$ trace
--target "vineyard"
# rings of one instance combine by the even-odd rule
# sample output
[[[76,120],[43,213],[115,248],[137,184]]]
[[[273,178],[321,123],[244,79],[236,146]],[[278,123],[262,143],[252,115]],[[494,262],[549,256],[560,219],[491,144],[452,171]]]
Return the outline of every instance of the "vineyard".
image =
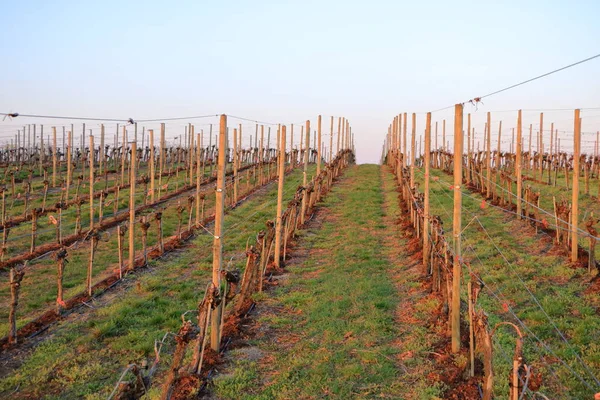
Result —
[[[96,393],[101,398],[137,398],[154,394],[163,398],[184,398],[204,390],[215,367],[231,341],[236,338],[240,322],[255,308],[254,298],[270,285],[272,275],[283,267],[296,231],[308,223],[319,200],[325,195],[345,168],[353,163],[352,136],[348,122],[339,117],[337,143],[333,143],[333,116],[329,134],[322,134],[320,116],[312,139],[309,120],[299,128],[294,142],[294,128],[278,125],[271,139],[271,125],[252,124],[253,134],[244,136],[247,120],[231,129],[224,114],[214,125],[218,130],[213,139],[212,124],[207,124],[208,141],[202,129],[197,135],[193,124],[173,128],[178,135],[167,137],[168,124],[160,123],[157,138],[152,129],[140,131],[133,121],[115,130],[113,146],[104,144],[108,136],[103,125],[86,130],[75,147],[73,131],[67,131],[60,144],[53,126],[51,139],[41,134],[36,145],[36,125],[24,127],[2,152],[3,173],[2,200],[2,276],[1,301],[3,362],[1,391],[10,398],[54,396],[79,397],[86,393]],[[335,144],[337,152],[326,152],[325,136],[331,149]]]
[[[412,115],[410,143],[407,147],[407,113],[396,116],[390,126],[383,153],[383,162],[397,185],[402,212],[401,225],[408,235],[420,261],[421,275],[435,302],[433,313],[441,351],[436,355],[456,371],[439,378],[467,398],[592,398],[598,390],[597,374],[600,356],[596,342],[600,320],[597,312],[598,268],[596,249],[600,183],[597,133],[588,133],[587,152],[582,152],[581,110],[575,110],[570,132],[544,128],[544,112],[540,113],[535,125],[531,122],[527,136],[523,131],[523,111],[515,110],[514,126],[503,142],[502,121],[494,121],[499,125],[497,137],[492,132],[491,112],[487,112],[482,126],[472,125],[471,114],[463,115],[463,104],[454,106],[452,141],[446,141],[446,121],[441,121],[443,146],[438,146],[438,122],[432,132],[431,112],[425,115],[422,153],[416,145],[416,114]],[[564,146],[569,135],[572,146]]]
[[[274,124],[226,115],[187,117],[198,124],[176,120],[122,121],[110,132],[104,124],[80,124],[82,135],[76,139],[73,125],[65,125],[61,141],[56,126],[44,137],[42,124],[22,125],[0,152],[2,243],[0,258],[0,318],[1,342],[0,394],[5,398],[170,399],[214,398],[225,399],[353,398],[541,399],[594,397],[600,387],[596,372],[600,366],[597,251],[600,184],[599,133],[582,132],[581,109],[572,116],[573,131],[559,131],[543,122],[558,111],[514,111],[514,126],[504,127],[494,112],[464,113],[464,103],[453,106],[453,129],[447,131],[445,114],[398,114],[389,126],[379,165],[355,165],[354,135],[346,118],[320,117],[297,124]]]

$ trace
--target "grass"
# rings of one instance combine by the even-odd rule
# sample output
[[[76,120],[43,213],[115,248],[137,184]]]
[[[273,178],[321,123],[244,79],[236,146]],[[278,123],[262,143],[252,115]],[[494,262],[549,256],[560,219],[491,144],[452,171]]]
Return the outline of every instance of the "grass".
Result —
[[[395,312],[399,302],[396,288],[390,276],[395,267],[388,259],[383,239],[392,229],[384,222],[383,197],[379,168],[373,164],[350,168],[343,179],[327,196],[322,206],[325,220],[320,228],[311,228],[302,234],[301,246],[310,248],[310,256],[297,264],[293,262],[287,269],[290,274],[289,282],[276,288],[257,306],[260,314],[259,325],[268,330],[264,336],[251,341],[265,355],[259,360],[249,360],[240,352],[232,355],[233,361],[228,373],[220,375],[214,381],[215,396],[224,399],[357,398],[404,398],[411,388],[409,384],[401,384],[399,380],[403,373],[396,358],[399,351],[396,341],[400,332],[395,321]],[[424,389],[426,398],[433,398],[438,391],[436,387],[425,389],[424,376],[414,375]]]
[[[181,313],[195,308],[203,293],[211,274],[212,237],[200,234],[186,249],[150,263],[149,273],[128,276],[123,284],[128,289],[108,294],[94,303],[96,309],[83,311],[81,315],[51,329],[50,334],[44,342],[23,356],[23,363],[0,381],[0,397],[11,394],[11,398],[105,399],[113,388],[121,372],[129,362],[138,362],[153,355],[154,340],[162,338],[166,331],[176,332],[179,326]],[[225,259],[242,263],[246,240],[263,228],[265,219],[274,217],[276,206],[276,185],[270,185],[266,193],[252,197],[225,217],[224,241],[225,245]],[[302,172],[296,169],[287,179],[285,187],[286,199],[290,199],[302,178]],[[161,367],[167,367],[174,344],[170,342],[162,356]],[[159,390],[153,389],[151,398],[156,398]]]

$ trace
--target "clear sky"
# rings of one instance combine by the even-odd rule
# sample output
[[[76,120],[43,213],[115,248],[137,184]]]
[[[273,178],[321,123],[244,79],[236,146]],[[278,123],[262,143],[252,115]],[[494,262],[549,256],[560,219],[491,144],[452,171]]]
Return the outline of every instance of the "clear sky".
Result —
[[[596,1],[372,1],[104,1],[2,1],[0,16],[0,112],[129,118],[137,119],[225,113],[286,124],[312,119],[318,114],[348,117],[354,129],[359,162],[378,162],[387,126],[398,112],[424,112],[462,102],[600,52],[600,2]],[[481,123],[486,111],[588,107],[600,107],[600,58],[558,74],[490,98],[477,109],[465,108]],[[572,112],[546,113],[545,122],[555,121],[559,129],[572,130]],[[595,131],[600,128],[600,110],[583,110],[584,130]],[[506,130],[515,125],[516,113],[493,113],[494,123],[503,119]],[[37,121],[22,119],[0,122],[1,135],[18,125]],[[448,118],[450,127],[452,110],[434,114],[434,121]],[[533,112],[525,124],[537,123],[538,114]],[[419,114],[418,133],[424,128],[424,115]]]

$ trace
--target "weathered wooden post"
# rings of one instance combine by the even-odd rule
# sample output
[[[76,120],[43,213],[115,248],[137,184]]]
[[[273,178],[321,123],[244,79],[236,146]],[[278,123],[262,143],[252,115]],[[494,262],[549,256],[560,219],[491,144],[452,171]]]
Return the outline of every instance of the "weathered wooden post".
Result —
[[[454,256],[453,265],[451,322],[452,342],[452,351],[456,354],[460,349],[460,290],[461,268],[461,237],[462,223],[461,219],[462,197],[461,187],[462,185],[462,157],[463,135],[463,104],[455,104],[455,110],[454,133],[454,185],[453,228]]]
[[[550,134],[551,132],[550,138],[549,155],[548,176],[548,184],[549,186],[552,182],[552,173],[554,165],[554,148],[553,143],[554,145],[554,123],[551,123]]]
[[[426,275],[429,270],[430,244],[429,231],[429,213],[430,203],[429,205],[430,197],[430,152],[431,143],[430,145],[431,137],[431,113],[428,111],[426,119],[425,141],[424,158],[424,167],[425,171],[424,182],[424,213],[423,236],[423,264]]]
[[[335,117],[331,116],[330,125],[330,136],[329,155],[329,163],[331,163],[333,159],[333,142],[334,130],[333,132],[334,126],[334,118]]]
[[[317,177],[320,174],[321,170],[322,147],[322,138],[321,123],[322,119],[321,115],[318,115],[317,126],[317,141],[316,145],[317,155],[317,168],[316,173]],[[285,157],[285,150],[284,152],[283,151]]]
[[[467,115],[467,161],[466,165],[467,169],[466,180],[466,184],[469,185],[471,184],[472,170],[472,165],[471,154],[472,150],[471,145],[471,115],[469,112]]]
[[[416,114],[412,112],[412,116],[411,139],[411,144],[410,167],[410,186],[412,190],[415,187],[414,182],[414,172],[415,154],[416,132]]]
[[[122,132],[121,165],[121,179],[120,184],[122,187],[125,183],[125,167],[127,156],[127,147],[126,126],[123,126]]]
[[[159,181],[158,192],[158,201],[161,197],[162,183],[162,176],[164,167],[165,159],[165,124],[161,123],[160,137],[159,168],[159,173],[158,177]]]
[[[201,222],[200,196],[200,191],[201,181],[203,174],[201,171],[201,159],[202,143],[202,139],[201,134],[197,134],[197,139],[196,166],[196,215],[195,219],[196,227],[199,227]]]
[[[233,165],[232,164],[233,182],[233,199],[232,203],[235,205],[238,199],[238,156],[239,158],[238,144],[237,129],[233,128],[233,155],[232,159]],[[241,128],[241,123],[240,126]]]
[[[305,136],[305,140],[306,148],[304,154],[303,179],[303,186],[305,189],[302,199],[301,212],[301,222],[300,220],[301,225],[304,225],[308,198],[306,189],[307,183],[307,171],[309,159],[310,139],[310,121],[308,120],[306,121]]]
[[[486,135],[487,133],[486,146],[486,181],[487,179],[486,186],[486,197],[489,198],[491,194],[491,114],[489,111],[487,114]],[[456,163],[456,158],[455,161]]]
[[[150,157],[149,164],[150,186],[150,192],[151,204],[155,204],[155,163],[154,140],[154,130],[150,128],[149,133]]]
[[[131,144],[130,181],[129,217],[129,262],[128,269],[132,271],[135,267],[135,194],[136,172],[136,165],[135,161],[137,156],[137,144],[134,140]]]
[[[67,152],[67,159],[66,157],[67,165],[67,170],[66,193],[66,202],[70,201],[69,200],[69,192],[70,186],[72,179],[72,163],[73,165],[72,156],[72,131],[68,131],[67,133],[68,137]]]
[[[227,116],[223,114],[220,118],[219,146],[217,180],[215,214],[215,229],[213,245],[213,260],[212,283],[215,288],[220,289],[220,279],[222,267],[223,248],[222,241],[222,236],[224,213],[225,175],[227,162],[226,158],[227,138]],[[218,307],[212,311],[211,324],[211,347],[213,351],[219,352],[220,348],[221,333],[220,324],[221,316],[220,311],[222,310]]]
[[[90,230],[94,229],[94,139],[93,135],[89,135],[89,140],[90,151],[89,160],[89,190],[90,212]]]
[[[543,115],[544,117],[543,111],[540,115],[539,137],[539,161],[540,181],[544,180],[543,179],[543,152],[544,154],[543,147]]]
[[[578,258],[578,211],[579,189],[580,156],[581,134],[581,128],[580,109],[576,109],[574,112],[574,140],[573,163],[573,174],[572,197],[571,226],[571,261],[576,262]]]
[[[57,142],[56,131],[56,127],[52,127],[53,141],[52,160],[53,164],[52,181],[52,186],[56,188],[56,180],[57,160],[58,162],[57,155]]]
[[[516,153],[515,168],[517,184],[517,218],[522,220],[522,154],[522,110],[518,110],[517,131],[517,140]]]
[[[280,152],[279,161],[279,169],[277,205],[276,224],[275,256],[274,254],[276,268],[280,268],[281,266],[280,256],[281,252],[282,219],[282,212],[283,194],[284,186],[285,164],[286,133],[286,127],[285,125],[281,127],[281,134],[279,154]],[[319,133],[320,131],[320,125],[319,127]],[[320,115],[319,120],[320,122]]]
[[[100,174],[106,173],[105,158],[105,131],[104,126],[105,125],[101,124],[100,129],[100,137],[99,158],[99,168]]]

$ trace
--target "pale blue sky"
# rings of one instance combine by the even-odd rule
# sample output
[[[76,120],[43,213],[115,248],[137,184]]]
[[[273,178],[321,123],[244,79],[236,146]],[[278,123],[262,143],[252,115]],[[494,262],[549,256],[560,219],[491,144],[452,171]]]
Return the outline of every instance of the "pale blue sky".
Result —
[[[459,2],[437,1],[171,1],[2,1],[0,14],[0,112],[135,118],[133,119],[226,113],[262,120],[286,123],[315,120],[316,114],[345,116],[352,122],[360,162],[377,162],[389,121],[398,112],[425,112],[461,102],[600,52],[600,1],[474,1]],[[587,107],[600,107],[599,59],[488,99],[473,118],[480,132],[485,111]],[[572,112],[546,113],[545,126],[555,120],[559,129],[572,130]],[[600,110],[584,110],[584,130],[595,131],[600,128]],[[506,130],[515,125],[516,113],[495,113],[493,121],[503,120]],[[35,121],[20,119],[0,122],[1,135],[18,125]],[[451,110],[434,114],[434,120],[448,118],[451,127]],[[424,128],[424,116],[419,114],[418,133]],[[526,124],[540,120],[534,111]],[[45,121],[48,125],[65,123]]]

